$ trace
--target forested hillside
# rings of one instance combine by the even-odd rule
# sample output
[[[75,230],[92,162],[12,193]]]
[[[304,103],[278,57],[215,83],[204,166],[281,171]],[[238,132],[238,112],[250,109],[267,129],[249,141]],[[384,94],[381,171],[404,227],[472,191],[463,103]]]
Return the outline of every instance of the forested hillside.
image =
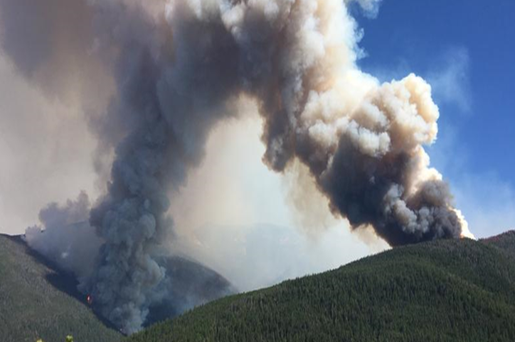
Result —
[[[478,242],[470,240],[446,240],[398,248],[345,266],[337,270],[286,282],[271,288],[225,298],[194,310],[174,320],[162,323],[129,338],[127,342],[200,341],[374,341],[515,341],[515,260],[510,253],[515,247],[515,233],[509,233],[497,238]]]
[[[496,247],[500,249],[505,253],[514,258],[515,258],[515,231],[509,231],[500,235],[489,238],[482,240],[485,243]]]
[[[98,309],[93,302],[93,307],[87,305],[85,296],[77,291],[77,282],[73,276],[59,269],[51,262],[29,248],[21,237],[11,237],[0,235],[0,342],[34,342],[41,337],[45,342],[62,341],[69,334],[73,335],[78,342],[102,342],[119,341],[122,335],[105,320],[96,315],[94,310]],[[235,288],[223,277],[214,271],[194,261],[177,256],[161,257],[160,263],[174,282],[167,282],[169,296],[149,308],[146,325],[176,316],[187,309],[236,292]]]
[[[0,342],[34,342],[40,337],[46,342],[59,342],[64,341],[67,335],[72,334],[77,342],[110,342],[119,341],[121,336],[118,332],[105,326],[95,315],[76,291],[76,284],[73,277],[69,277],[57,271],[38,256],[32,253],[19,237],[13,238],[0,235]]]

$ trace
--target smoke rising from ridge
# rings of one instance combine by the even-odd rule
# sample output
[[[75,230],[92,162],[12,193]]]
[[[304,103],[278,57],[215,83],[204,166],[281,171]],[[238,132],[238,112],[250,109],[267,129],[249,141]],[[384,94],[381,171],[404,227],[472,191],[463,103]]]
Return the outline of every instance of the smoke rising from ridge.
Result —
[[[77,70],[100,70],[109,72],[113,81],[112,96],[104,114],[91,113],[90,128],[98,137],[100,147],[115,148],[106,194],[95,203],[90,213],[90,222],[103,242],[96,267],[84,284],[100,304],[104,315],[129,334],[141,329],[151,305],[163,297],[159,290],[166,277],[165,269],[158,261],[160,242],[173,232],[173,221],[167,214],[170,204],[169,194],[184,186],[190,169],[198,166],[202,160],[210,131],[222,120],[245,115],[232,104],[243,97],[256,103],[264,123],[263,143],[267,146],[262,160],[275,172],[284,172],[298,161],[306,166],[319,191],[327,197],[333,214],[348,219],[354,229],[372,226],[377,234],[393,246],[441,238],[457,238],[468,233],[464,219],[453,206],[451,193],[438,171],[429,167],[429,158],[422,146],[435,142],[437,131],[438,108],[431,99],[431,87],[422,79],[414,75],[382,85],[372,76],[361,72],[356,65],[359,37],[356,23],[350,16],[345,2],[338,0],[207,0],[164,0],[147,3],[129,0],[95,1],[73,0],[63,6],[80,6],[83,17],[62,40],[61,32],[71,25],[59,15],[47,33],[52,43],[80,56],[86,50],[87,62]],[[59,68],[60,50],[47,50],[44,43],[42,56],[16,62],[27,77],[42,85],[47,76],[34,70],[50,71]],[[14,60],[19,52],[17,34],[3,16],[4,32],[3,47]],[[32,6],[25,1],[0,0],[2,12]],[[360,1],[365,10],[375,10],[379,1]],[[90,95],[94,88],[86,86],[77,91],[81,98]],[[38,4],[52,13],[51,7],[60,8],[61,1],[49,0],[48,7]]]

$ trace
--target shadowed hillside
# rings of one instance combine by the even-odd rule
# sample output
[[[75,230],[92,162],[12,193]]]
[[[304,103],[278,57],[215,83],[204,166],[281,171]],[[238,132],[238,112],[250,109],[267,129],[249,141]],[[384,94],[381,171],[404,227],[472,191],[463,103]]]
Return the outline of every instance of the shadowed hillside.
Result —
[[[72,334],[77,341],[85,341],[106,342],[117,341],[122,337],[117,331],[109,328],[100,320],[84,302],[77,290],[74,278],[61,274],[39,257],[31,252],[20,238],[8,237],[0,235],[0,342],[35,342],[39,337],[46,341],[63,341],[67,334]]]
[[[46,341],[62,341],[66,335],[71,334],[80,342],[102,342],[119,341],[122,335],[107,322],[99,316],[87,305],[85,296],[78,292],[77,283],[74,277],[60,270],[52,263],[30,249],[20,237],[9,237],[0,235],[0,342],[35,342],[38,337]],[[150,308],[147,324],[155,323],[176,316],[185,310],[236,292],[230,283],[218,273],[195,262],[181,257],[161,258],[161,263],[173,281],[164,285],[170,288],[168,297],[164,298],[159,304]]]
[[[155,326],[127,340],[131,342],[192,341],[447,341],[515,341],[515,262],[507,251],[515,249],[514,233],[510,233],[486,241],[458,240],[446,240],[398,248],[353,263],[333,271],[286,282],[271,288],[225,298],[196,309],[176,319]]]

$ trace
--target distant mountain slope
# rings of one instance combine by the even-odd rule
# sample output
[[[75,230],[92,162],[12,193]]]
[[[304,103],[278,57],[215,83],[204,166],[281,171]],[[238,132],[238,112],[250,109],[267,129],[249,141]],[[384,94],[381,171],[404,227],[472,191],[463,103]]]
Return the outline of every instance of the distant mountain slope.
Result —
[[[497,236],[482,240],[483,242],[496,247],[502,250],[510,256],[515,258],[515,231],[509,231]]]
[[[515,248],[514,234],[499,236],[495,241],[448,240],[398,248],[345,266],[337,270],[286,282],[271,288],[225,298],[196,309],[174,320],[159,324],[128,339],[128,342],[199,341],[441,341],[515,341],[515,262],[505,251]]]
[[[46,342],[62,342],[68,334],[72,334],[77,342],[104,342],[119,341],[121,336],[117,331],[106,327],[80,299],[73,296],[79,296],[76,290],[76,285],[73,279],[57,272],[49,265],[44,263],[42,259],[31,252],[20,238],[13,238],[0,235],[0,342],[34,342],[40,337]]]
[[[160,303],[149,308],[149,315],[145,324],[147,326],[176,316],[192,308],[225,296],[237,293],[237,291],[228,280],[213,270],[204,266],[197,262],[183,257],[174,256],[166,258],[162,258],[158,260],[160,265],[166,269],[166,273],[168,277],[164,284],[168,287],[169,296],[163,299]]]

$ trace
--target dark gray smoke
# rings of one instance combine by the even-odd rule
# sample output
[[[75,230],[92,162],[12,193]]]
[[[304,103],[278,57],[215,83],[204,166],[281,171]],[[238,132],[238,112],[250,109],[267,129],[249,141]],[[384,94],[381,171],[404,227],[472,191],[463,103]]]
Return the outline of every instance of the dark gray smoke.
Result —
[[[134,0],[88,1],[73,0],[64,6],[81,6],[90,26],[79,34],[70,34],[78,51],[88,51],[92,63],[74,65],[81,71],[98,63],[111,74],[115,87],[106,114],[95,116],[90,125],[103,146],[116,146],[106,194],[92,207],[89,220],[103,242],[96,267],[86,284],[107,318],[129,333],[139,331],[147,318],[150,307],[167,296],[165,267],[159,260],[159,243],[172,231],[173,221],[165,215],[169,207],[169,195],[185,184],[189,170],[201,162],[209,132],[219,121],[246,113],[233,112],[231,103],[240,97],[257,103],[264,123],[263,141],[267,148],[263,160],[274,171],[283,172],[297,159],[308,167],[320,190],[328,197],[334,214],[348,219],[355,230],[369,225],[392,246],[441,238],[458,238],[467,232],[465,221],[452,204],[452,197],[440,174],[429,166],[429,158],[422,147],[435,141],[439,112],[431,97],[431,87],[421,78],[411,75],[402,80],[380,85],[377,80],[356,68],[359,35],[354,21],[348,14],[347,1],[335,0],[165,0],[142,2]],[[44,52],[43,56],[24,61],[19,66],[31,78],[35,70],[53,70],[60,54]],[[4,48],[14,57],[25,37],[13,31],[4,14]],[[27,10],[28,1],[0,0],[2,11]],[[60,33],[68,29],[68,20],[56,21],[64,26],[48,33],[51,42],[61,42]],[[376,9],[377,1],[361,1],[363,8]],[[57,11],[59,1],[47,1]],[[37,17],[45,24],[48,19]]]

